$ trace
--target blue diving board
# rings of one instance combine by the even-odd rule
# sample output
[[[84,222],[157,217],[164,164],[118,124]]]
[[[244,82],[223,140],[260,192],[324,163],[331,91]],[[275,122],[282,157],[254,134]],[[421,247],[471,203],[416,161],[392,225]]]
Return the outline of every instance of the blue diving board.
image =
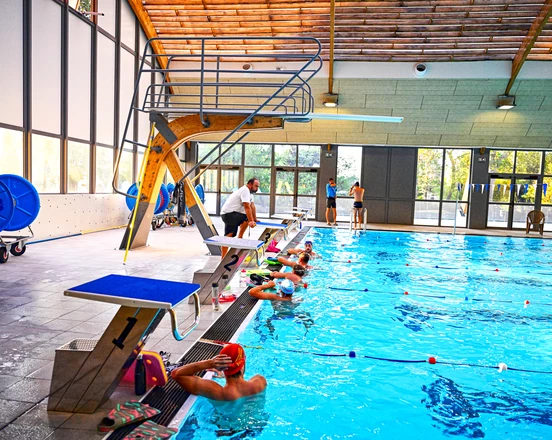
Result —
[[[264,222],[256,222],[256,225],[271,229],[277,229],[281,230],[286,229],[290,226],[285,224],[279,223],[266,222],[262,221]]]
[[[265,242],[257,240],[243,239],[235,237],[218,236],[214,236],[204,240],[204,244],[213,245],[228,247],[236,249],[253,250],[257,250],[263,246]]]
[[[187,283],[112,274],[66,290],[63,295],[132,307],[166,309],[170,310],[195,293],[200,289],[200,284]]]

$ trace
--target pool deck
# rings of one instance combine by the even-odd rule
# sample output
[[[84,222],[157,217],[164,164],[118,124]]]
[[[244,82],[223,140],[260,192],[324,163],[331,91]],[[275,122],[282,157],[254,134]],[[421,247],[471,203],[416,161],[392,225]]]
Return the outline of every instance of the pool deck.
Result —
[[[62,295],[65,289],[112,273],[155,278],[176,281],[191,282],[193,273],[220,257],[210,257],[198,231],[195,227],[161,229],[149,234],[149,246],[130,252],[127,264],[123,266],[123,252],[117,250],[124,230],[114,230],[31,245],[24,256],[10,258],[6,264],[0,266],[2,281],[0,285],[0,439],[98,439],[95,429],[96,425],[116,403],[136,398],[132,386],[120,385],[109,401],[95,414],[48,413],[46,409],[55,349],[72,339],[99,337],[116,312],[117,305],[95,303]],[[146,349],[172,352],[171,360],[176,361],[222,313],[214,313],[209,306],[203,306],[200,325],[185,341],[177,342],[172,336],[168,317],[163,320],[146,344]],[[368,230],[423,232],[452,234],[452,228],[370,224]],[[541,238],[537,232],[495,230],[470,230],[458,228],[456,234]],[[183,303],[176,311],[183,318],[192,319],[192,306]],[[232,282],[232,291],[239,294],[241,290],[237,276]],[[303,225],[322,227],[328,227],[325,223],[309,221]],[[215,216],[214,222],[219,231],[223,229],[221,219]],[[349,222],[341,222],[339,228],[348,230]],[[255,239],[260,232],[253,229],[249,238]],[[545,232],[544,239],[552,239],[552,232]],[[222,303],[223,310],[230,305]]]

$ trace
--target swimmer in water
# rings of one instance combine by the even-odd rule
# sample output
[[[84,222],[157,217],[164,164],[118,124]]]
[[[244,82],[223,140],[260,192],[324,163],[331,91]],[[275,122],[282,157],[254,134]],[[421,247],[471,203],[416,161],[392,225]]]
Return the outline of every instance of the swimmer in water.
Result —
[[[244,375],[246,363],[246,357],[245,352],[242,346],[238,344],[226,344],[221,351],[220,354],[209,360],[195,362],[176,369],[171,372],[172,378],[184,389],[191,394],[202,396],[217,401],[233,401],[248,396],[254,395],[260,393],[266,389],[267,383],[265,378],[261,375],[255,375],[249,380],[244,380]],[[214,370],[219,372],[223,372],[226,379],[226,384],[222,386],[214,381],[201,378],[194,375],[204,370]]]

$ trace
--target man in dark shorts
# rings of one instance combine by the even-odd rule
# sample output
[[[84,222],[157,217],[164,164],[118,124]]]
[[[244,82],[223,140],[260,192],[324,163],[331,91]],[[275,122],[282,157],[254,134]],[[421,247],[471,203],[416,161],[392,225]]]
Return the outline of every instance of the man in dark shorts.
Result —
[[[221,210],[221,217],[225,225],[224,236],[242,238],[247,226],[254,228],[256,225],[256,210],[250,194],[258,192],[259,187],[259,180],[255,178],[251,178],[246,184],[231,194],[224,204]],[[228,248],[222,247],[222,257],[224,257]]]
[[[329,218],[329,214],[331,209],[333,210],[333,224],[337,227],[336,216],[336,201],[337,189],[336,184],[333,178],[329,178],[329,182],[326,186],[327,205],[326,208],[326,220],[328,225],[331,225]]]
[[[358,180],[351,188],[349,192],[349,196],[354,196],[353,210],[354,208],[354,222],[355,224],[354,229],[357,229],[357,219],[358,221],[358,229],[362,228],[362,218],[363,200],[364,192],[365,192],[364,188],[361,188]]]

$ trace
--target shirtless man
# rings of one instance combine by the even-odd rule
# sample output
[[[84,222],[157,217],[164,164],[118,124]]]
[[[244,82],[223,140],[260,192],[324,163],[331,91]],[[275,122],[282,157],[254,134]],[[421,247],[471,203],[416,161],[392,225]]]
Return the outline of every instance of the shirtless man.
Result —
[[[362,226],[362,220],[363,198],[365,189],[360,187],[358,180],[351,188],[349,192],[349,196],[353,196],[354,198],[353,209],[354,207],[354,222],[355,224],[354,229],[357,229],[357,220],[358,218],[359,230]]]
[[[304,249],[300,248],[289,249],[287,252],[292,255],[297,255],[303,253],[307,253],[311,257],[316,257],[317,255],[313,250],[313,245],[312,241],[308,240],[305,243],[305,247]]]
[[[191,394],[203,396],[213,400],[222,401],[232,401],[264,391],[267,385],[266,379],[260,375],[256,375],[249,380],[244,380],[244,375],[246,360],[245,352],[242,346],[238,344],[226,344],[221,351],[220,354],[209,360],[201,361],[189,364],[176,369],[171,372],[172,378],[184,389]],[[195,374],[204,370],[211,370],[222,371],[226,378],[226,385],[222,386],[214,381],[205,379],[195,376]]]
[[[302,277],[306,274],[306,269],[302,266],[296,263],[292,268],[292,272],[280,272],[272,271],[268,276],[273,279],[287,279],[291,281],[296,285],[302,282]]]

